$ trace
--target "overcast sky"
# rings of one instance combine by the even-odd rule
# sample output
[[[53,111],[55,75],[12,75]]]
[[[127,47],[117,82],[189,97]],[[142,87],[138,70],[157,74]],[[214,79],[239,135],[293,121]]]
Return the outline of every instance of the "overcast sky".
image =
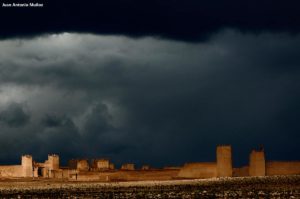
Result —
[[[95,5],[60,5],[45,1],[45,8],[1,8],[1,17],[17,13],[26,20],[34,18],[32,23],[11,25],[22,18],[11,17],[3,23],[0,34],[0,164],[18,163],[21,154],[30,153],[38,160],[46,159],[48,153],[58,153],[64,163],[69,158],[84,157],[107,157],[117,164],[124,162],[144,163],[156,166],[173,165],[181,165],[186,162],[207,161],[215,161],[215,147],[219,144],[229,144],[233,146],[234,163],[238,166],[248,163],[248,156],[251,150],[261,145],[265,146],[267,160],[300,160],[300,140],[299,132],[300,104],[300,65],[299,54],[300,50],[299,17],[295,3],[283,3],[263,1],[242,4],[232,0],[232,5],[221,3],[217,5],[205,2],[191,1],[185,3],[169,0],[164,3],[158,1],[139,3],[135,1],[115,1],[108,3],[95,3]],[[97,7],[107,11],[97,13]],[[81,15],[71,15],[80,11]]]

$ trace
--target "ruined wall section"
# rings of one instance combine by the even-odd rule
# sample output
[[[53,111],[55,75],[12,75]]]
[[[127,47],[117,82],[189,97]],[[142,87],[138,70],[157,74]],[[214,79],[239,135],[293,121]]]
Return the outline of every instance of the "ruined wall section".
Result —
[[[135,165],[131,163],[125,163],[127,164],[123,164],[121,167],[121,170],[135,170]]]
[[[300,174],[300,161],[291,161],[287,162],[281,161],[269,161],[267,162],[266,163],[266,175],[270,176],[275,175],[293,175]]]
[[[202,163],[186,163],[180,170],[178,174],[178,177],[181,178],[208,178],[217,177],[217,167],[216,163],[212,162],[204,162]]]
[[[217,146],[216,154],[217,158],[217,176],[220,177],[232,177],[233,170],[232,167],[232,150],[230,145],[220,145],[222,146]]]
[[[80,171],[89,171],[90,168],[89,163],[87,159],[71,159],[73,160],[69,160],[68,164],[70,169],[74,169]]]
[[[252,150],[251,154],[250,152],[249,172],[249,176],[265,176],[266,174],[265,157],[265,155],[264,150],[256,151],[257,150]]]

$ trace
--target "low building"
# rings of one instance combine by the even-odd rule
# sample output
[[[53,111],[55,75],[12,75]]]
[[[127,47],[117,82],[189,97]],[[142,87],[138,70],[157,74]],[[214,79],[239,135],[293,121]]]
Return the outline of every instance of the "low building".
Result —
[[[135,170],[135,165],[131,163],[125,163],[127,164],[123,164],[121,167],[121,170]]]
[[[115,165],[112,163],[109,164],[109,169],[112,170],[114,170],[115,169]]]
[[[93,170],[109,170],[110,168],[110,163],[108,159],[96,159],[92,160],[92,166]]]
[[[73,160],[69,160],[68,164],[70,169],[74,169],[80,171],[89,171],[90,167],[87,159],[71,159]]]
[[[149,170],[150,168],[150,166],[148,165],[143,165],[141,168],[141,170]]]

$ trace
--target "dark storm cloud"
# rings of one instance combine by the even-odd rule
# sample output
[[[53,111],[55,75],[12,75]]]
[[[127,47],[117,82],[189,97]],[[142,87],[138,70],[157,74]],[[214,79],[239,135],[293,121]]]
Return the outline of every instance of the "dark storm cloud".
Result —
[[[122,134],[126,133],[121,130],[113,125],[113,119],[109,112],[108,107],[104,104],[96,104],[92,109],[90,113],[86,116],[85,120],[84,131],[85,133],[84,138],[86,143],[89,143],[89,148],[86,148],[86,151],[98,151],[93,155],[105,155],[107,156],[111,154],[121,153],[121,152],[126,150],[131,147],[129,144],[130,140]]]
[[[14,103],[12,103],[4,110],[0,112],[0,123],[4,124],[10,127],[21,127],[25,125],[29,122],[30,118],[30,115],[24,111],[24,107],[20,104]]]
[[[135,40],[124,37],[101,36],[82,34],[69,34],[51,35],[28,40],[6,40],[0,42],[0,110],[7,110],[10,102],[26,103],[31,116],[30,122],[21,129],[12,128],[1,126],[0,151],[19,151],[23,153],[31,153],[38,158],[43,158],[48,153],[59,153],[63,160],[74,157],[109,157],[116,163],[126,162],[147,163],[160,166],[167,164],[182,164],[187,161],[213,161],[215,157],[215,145],[226,143],[233,144],[235,164],[247,163],[250,150],[262,144],[266,145],[267,159],[300,159],[299,155],[292,152],[300,150],[298,120],[300,112],[299,102],[300,76],[298,53],[300,46],[300,37],[287,34],[243,34],[229,29],[213,36],[209,42],[195,44],[146,38]],[[0,153],[1,161],[8,160],[11,155],[18,159],[18,154],[12,153]]]
[[[60,126],[66,122],[65,119],[66,118],[61,118],[57,116],[53,115],[46,115],[44,119],[42,120],[42,124],[46,126],[47,127],[56,127]]]
[[[81,153],[79,152],[82,148],[80,141],[80,136],[77,128],[71,118],[65,115],[61,116],[55,115],[51,115],[47,114],[43,120],[42,125],[39,130],[36,141],[35,146],[38,143],[42,143],[38,145],[40,149],[39,153],[44,155],[50,153],[65,154],[67,159],[73,158],[75,156],[80,157]]]
[[[133,37],[146,36],[153,36],[190,41],[198,41],[207,39],[214,32],[227,28],[234,28],[243,31],[259,32],[266,31],[277,31],[293,33],[298,33],[300,25],[300,6],[298,1],[256,0],[235,0],[231,1],[207,0],[202,1],[196,0],[147,0],[143,1],[137,0],[115,0],[89,1],[85,2],[74,0],[65,0],[63,1],[38,1],[45,4],[43,8],[1,8],[0,17],[2,19],[1,26],[0,37],[4,38],[26,36],[33,36],[50,33],[73,32],[103,34],[124,35]]]

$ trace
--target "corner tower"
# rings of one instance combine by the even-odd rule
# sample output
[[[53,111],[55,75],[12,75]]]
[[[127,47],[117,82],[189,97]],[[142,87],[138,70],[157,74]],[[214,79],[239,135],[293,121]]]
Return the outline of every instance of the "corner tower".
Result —
[[[252,150],[251,154],[250,152],[249,172],[249,176],[265,176],[266,171],[265,166],[265,154],[263,149],[259,149],[261,150]]]
[[[220,145],[222,146],[217,146],[216,154],[217,158],[217,176],[220,177],[232,177],[232,153],[231,146],[229,145]]]
[[[50,170],[58,170],[59,168],[59,156],[55,154],[50,154],[52,155],[48,155],[48,165]]]
[[[33,175],[33,165],[32,156],[30,155],[23,155],[21,159],[22,173],[22,177],[32,177]]]

